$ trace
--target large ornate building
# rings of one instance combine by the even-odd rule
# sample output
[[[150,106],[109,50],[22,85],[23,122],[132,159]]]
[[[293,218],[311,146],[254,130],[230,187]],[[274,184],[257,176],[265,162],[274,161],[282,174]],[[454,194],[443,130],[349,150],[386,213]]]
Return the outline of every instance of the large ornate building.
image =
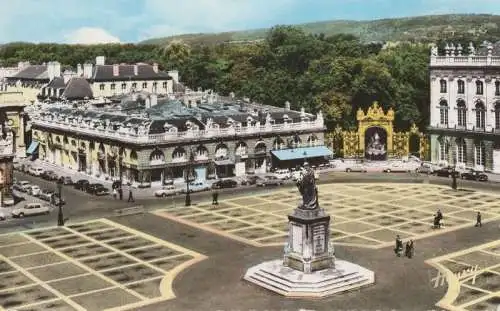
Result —
[[[30,153],[37,153],[40,159],[92,175],[141,183],[161,183],[166,179],[184,178],[187,167],[193,167],[199,181],[213,176],[221,177],[251,173],[265,173],[269,168],[270,162],[298,160],[320,158],[332,154],[323,144],[324,124],[322,114],[312,115],[301,111],[237,102],[215,102],[211,99],[201,103],[173,101],[151,96],[145,99],[126,100],[106,108],[74,108],[67,106],[52,106],[34,109],[31,113],[32,136],[33,140],[29,149]]]
[[[445,46],[443,53],[439,53],[437,47],[433,47],[431,51],[430,68],[430,79],[431,83],[430,106],[431,117],[428,131],[431,135],[431,162],[460,167],[467,167],[500,173],[500,43],[496,44],[487,44],[477,49],[472,45],[465,47],[450,45]]]
[[[26,157],[25,133],[25,120],[24,109],[26,105],[26,102],[21,92],[0,91],[0,122],[5,122],[9,129],[13,135],[13,153],[19,157]]]

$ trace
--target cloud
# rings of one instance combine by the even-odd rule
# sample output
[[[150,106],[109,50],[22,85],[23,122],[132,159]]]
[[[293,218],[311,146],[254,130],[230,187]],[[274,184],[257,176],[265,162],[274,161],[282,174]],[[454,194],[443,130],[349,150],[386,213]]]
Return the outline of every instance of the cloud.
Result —
[[[101,28],[91,27],[82,27],[70,33],[65,36],[67,43],[74,44],[93,44],[116,43],[120,43],[120,39],[118,37],[114,36],[105,30]]]

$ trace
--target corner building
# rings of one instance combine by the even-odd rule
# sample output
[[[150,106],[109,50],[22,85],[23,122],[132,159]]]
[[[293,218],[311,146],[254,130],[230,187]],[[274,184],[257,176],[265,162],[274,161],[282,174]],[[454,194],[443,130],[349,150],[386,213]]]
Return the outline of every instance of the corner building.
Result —
[[[167,179],[182,179],[188,167],[193,167],[197,180],[219,177],[239,176],[249,173],[264,173],[270,168],[271,154],[280,150],[292,148],[298,160],[304,161],[306,154],[317,156],[332,154],[323,144],[325,127],[321,113],[316,115],[267,106],[229,102],[217,103],[185,104],[179,101],[153,99],[143,108],[140,102],[126,101],[107,108],[75,108],[63,105],[38,109],[31,115],[32,135],[33,139],[29,148],[31,154],[38,153],[38,157],[42,160],[98,177],[123,180],[143,184],[161,184]]]
[[[430,102],[430,119],[429,130],[431,142],[431,162],[445,165],[455,165],[459,168],[473,168],[477,170],[500,173],[500,43],[493,44],[489,43],[476,49],[472,44],[467,47],[447,45],[441,54],[436,47],[431,48],[430,69],[430,81],[431,87]]]

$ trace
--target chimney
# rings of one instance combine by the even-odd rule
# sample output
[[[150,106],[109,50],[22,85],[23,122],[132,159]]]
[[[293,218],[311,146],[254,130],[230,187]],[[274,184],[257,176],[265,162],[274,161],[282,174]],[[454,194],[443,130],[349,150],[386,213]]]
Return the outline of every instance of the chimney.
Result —
[[[150,97],[150,106],[153,107],[157,105],[158,104],[157,99],[157,95],[155,94],[151,94]]]
[[[53,80],[55,75],[54,73],[54,69],[53,62],[48,62],[47,65],[47,72],[49,81],[52,81]]]
[[[61,64],[58,62],[56,61],[51,64],[53,64],[54,76],[55,77],[61,77]]]
[[[289,101],[286,101],[285,104],[285,111],[289,111],[291,108],[290,109],[291,105]]]
[[[105,65],[105,56],[97,56],[96,59],[96,66],[101,66]]]
[[[153,71],[156,73],[158,73],[158,64],[157,63],[153,63]]]
[[[90,79],[92,77],[93,65],[90,63],[85,63],[83,67],[83,77],[87,79]]]
[[[179,81],[179,74],[177,70],[170,70],[172,71],[168,71],[168,75],[171,77],[174,82],[178,83]]]
[[[138,66],[136,63],[134,66],[134,75],[137,76],[138,74]]]
[[[79,77],[81,77],[83,74],[83,68],[81,64],[77,64],[77,71],[76,75]]]
[[[113,76],[119,76],[119,64],[114,64],[113,67]]]

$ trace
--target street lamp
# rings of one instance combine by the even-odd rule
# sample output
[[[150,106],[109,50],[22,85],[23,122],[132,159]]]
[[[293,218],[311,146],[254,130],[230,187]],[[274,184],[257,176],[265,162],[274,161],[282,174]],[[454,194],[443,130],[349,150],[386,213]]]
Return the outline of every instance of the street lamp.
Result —
[[[59,196],[57,204],[58,204],[58,220],[57,225],[60,226],[64,226],[64,218],[62,208],[62,191],[63,181],[61,177],[60,179],[58,179],[56,183],[57,183],[58,195]]]
[[[194,176],[193,175],[192,168],[194,161],[194,154],[192,148],[190,151],[189,160],[187,166],[185,175],[186,189],[185,206],[189,206],[191,205],[191,201],[189,185],[191,181],[192,181]]]

